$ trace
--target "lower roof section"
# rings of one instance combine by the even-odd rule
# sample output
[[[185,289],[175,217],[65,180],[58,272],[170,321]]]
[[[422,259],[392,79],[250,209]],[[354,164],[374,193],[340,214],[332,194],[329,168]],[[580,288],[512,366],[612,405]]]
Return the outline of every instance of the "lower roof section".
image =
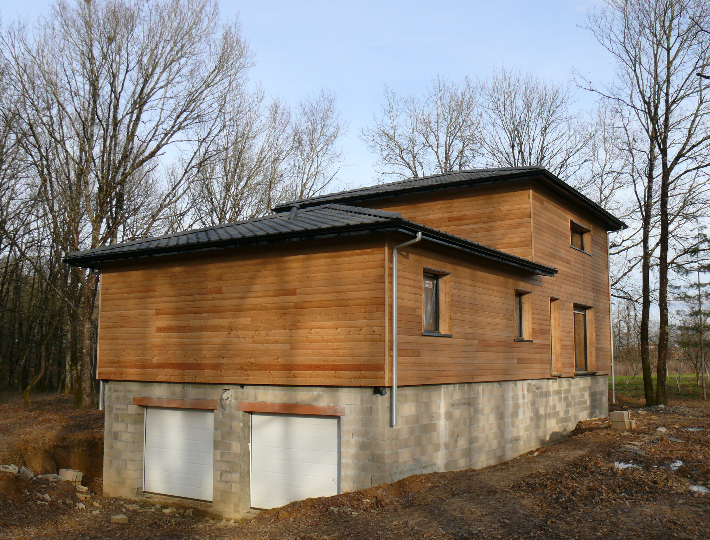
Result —
[[[244,246],[264,245],[282,242],[293,242],[387,232],[397,232],[414,235],[422,233],[422,240],[509,266],[538,275],[553,276],[557,273],[556,269],[437,230],[402,218],[401,214],[395,212],[333,204],[326,204],[303,209],[295,207],[288,213],[279,213],[254,219],[207,228],[101,247],[68,254],[65,260],[68,265],[97,269],[107,262],[225,249],[234,249]]]

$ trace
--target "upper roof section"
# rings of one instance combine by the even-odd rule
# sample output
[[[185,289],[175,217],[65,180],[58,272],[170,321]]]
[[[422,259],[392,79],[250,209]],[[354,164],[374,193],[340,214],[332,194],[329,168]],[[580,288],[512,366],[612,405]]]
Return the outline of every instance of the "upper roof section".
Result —
[[[296,205],[302,208],[327,203],[335,203],[348,204],[365,202],[369,200],[449,189],[492,184],[527,179],[539,181],[563,196],[574,204],[585,209],[605,223],[608,232],[626,228],[626,224],[577,190],[542,167],[479,169],[446,173],[382,184],[298,200],[282,204],[274,208],[274,212],[284,212]]]
[[[85,251],[69,253],[64,261],[70,265],[97,269],[107,262],[235,247],[322,238],[329,238],[377,232],[398,232],[414,235],[421,232],[423,240],[478,256],[539,275],[552,276],[558,271],[554,268],[503,252],[402,218],[401,214],[395,212],[334,204],[323,204],[318,206],[301,209],[294,207],[287,213],[279,213],[243,221],[101,247]]]

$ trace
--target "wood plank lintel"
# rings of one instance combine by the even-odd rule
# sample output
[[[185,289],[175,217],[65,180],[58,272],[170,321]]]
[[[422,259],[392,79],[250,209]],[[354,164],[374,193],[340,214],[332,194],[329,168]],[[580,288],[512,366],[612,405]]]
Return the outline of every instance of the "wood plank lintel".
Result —
[[[245,412],[267,413],[290,414],[326,416],[344,416],[345,412],[343,406],[333,405],[301,404],[295,403],[259,402],[253,402],[239,401],[237,410]]]
[[[133,397],[133,405],[149,407],[177,408],[186,409],[192,409],[215,410],[218,408],[218,400],[205,399],[201,400],[197,399],[155,398],[151,397]]]

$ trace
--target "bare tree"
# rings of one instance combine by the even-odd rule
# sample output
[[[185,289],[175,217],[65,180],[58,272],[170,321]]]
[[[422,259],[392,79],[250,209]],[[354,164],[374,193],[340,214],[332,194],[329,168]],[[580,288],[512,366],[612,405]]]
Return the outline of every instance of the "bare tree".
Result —
[[[190,191],[190,205],[191,225],[210,226],[262,215],[268,211],[275,186],[282,184],[283,165],[290,150],[290,110],[278,101],[265,108],[263,91],[259,89],[252,93],[241,92],[232,99],[223,114],[223,129],[213,148],[207,150],[213,154],[206,160],[196,175]]]
[[[502,69],[494,72],[491,78],[484,86],[486,120],[483,141],[486,162],[492,166],[509,167],[543,166],[564,180],[570,180],[579,172],[585,162],[585,149],[591,140],[591,132],[580,116],[571,112],[572,99],[568,87],[554,83],[546,83],[529,73],[524,75],[519,72]]]
[[[189,175],[219,132],[217,120],[235,86],[241,83],[252,58],[236,24],[224,28],[219,22],[216,0],[167,0],[147,3],[140,0],[94,0],[73,5],[61,0],[54,7],[50,16],[41,20],[31,35],[18,24],[2,37],[3,56],[8,61],[10,82],[16,90],[21,119],[21,142],[33,173],[44,212],[50,217],[52,233],[61,253],[101,246],[150,229],[164,208],[175,200]],[[78,317],[79,383],[75,385],[77,404],[91,406],[95,402],[92,380],[92,318],[99,276],[76,268],[68,284],[67,294]],[[163,186],[152,193],[148,186],[154,179],[164,153],[181,153],[184,171],[174,176],[179,182]],[[136,217],[141,216],[142,226],[136,227]]]
[[[382,176],[417,177],[471,168],[478,161],[481,145],[480,131],[482,114],[479,105],[481,94],[480,85],[467,78],[459,85],[440,76],[434,79],[423,97],[410,96],[405,97],[388,88],[384,91],[385,101],[380,115],[374,117],[374,126],[363,129],[361,136],[371,151],[379,156]]]
[[[599,41],[613,56],[617,64],[617,80],[610,88],[594,90],[623,107],[639,136],[633,148],[644,161],[636,167],[643,172],[643,196],[638,199],[643,218],[643,268],[642,353],[647,404],[666,403],[666,369],[668,354],[668,293],[669,271],[674,262],[679,263],[687,250],[693,248],[686,242],[693,235],[682,231],[706,210],[706,172],[710,166],[710,105],[704,96],[710,88],[710,83],[696,74],[704,74],[710,64],[710,36],[702,30],[710,20],[710,7],[701,0],[608,0],[605,8],[590,15],[587,26]],[[648,357],[648,324],[651,289],[649,281],[652,227],[658,223],[658,302],[660,314],[656,392],[653,396]]]
[[[310,97],[300,103],[293,123],[291,138],[292,143],[286,174],[286,185],[281,197],[288,199],[299,199],[313,196],[323,191],[330,183],[338,172],[338,166],[342,159],[339,143],[347,128],[336,109],[335,96],[332,92],[321,91],[320,93]]]
[[[259,90],[254,93],[241,92],[232,98],[222,120],[221,135],[208,151],[211,155],[205,158],[192,184],[189,213],[192,219],[190,223],[207,226],[263,215],[280,202],[313,196],[325,189],[337,173],[341,157],[339,145],[346,128],[337,111],[334,94],[324,91],[301,102],[295,114],[279,100],[265,107],[263,91]]]

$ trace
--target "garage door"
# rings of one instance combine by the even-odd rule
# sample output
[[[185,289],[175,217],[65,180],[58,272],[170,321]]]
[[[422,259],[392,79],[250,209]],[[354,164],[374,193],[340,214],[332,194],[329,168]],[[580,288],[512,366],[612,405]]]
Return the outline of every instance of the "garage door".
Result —
[[[145,415],[144,486],[144,491],[189,498],[212,501],[213,496],[213,463],[214,411],[155,408],[147,407]]]
[[[338,418],[321,416],[303,416],[253,413],[252,417],[251,458],[251,507],[264,509],[280,506],[292,501],[315,497],[335,495],[339,492],[339,427]]]

